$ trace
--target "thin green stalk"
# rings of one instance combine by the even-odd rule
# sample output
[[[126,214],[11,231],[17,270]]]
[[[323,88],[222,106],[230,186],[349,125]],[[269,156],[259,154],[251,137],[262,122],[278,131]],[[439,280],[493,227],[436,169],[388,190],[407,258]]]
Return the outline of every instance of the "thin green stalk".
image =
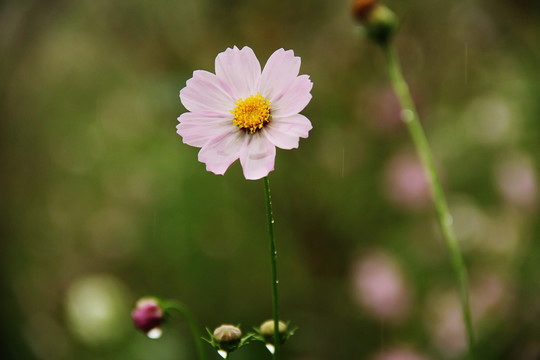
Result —
[[[198,360],[205,360],[205,354],[203,348],[202,337],[200,332],[198,329],[197,324],[195,318],[189,309],[182,304],[176,301],[166,302],[167,307],[177,310],[180,313],[185,317],[189,324],[193,338],[195,343],[198,356]]]
[[[270,254],[272,278],[272,297],[273,309],[274,331],[274,348],[273,359],[276,360],[279,358],[280,337],[279,336],[279,316],[278,293],[277,263],[277,253],[274,238],[274,232],[273,228],[274,222],[272,210],[272,204],[268,177],[263,177],[266,203],[266,209],[268,228],[270,248]]]
[[[397,54],[391,44],[383,46],[387,60],[388,71],[391,82],[402,108],[401,118],[406,124],[425,172],[434,204],[439,225],[444,239],[450,253],[451,261],[457,280],[463,320],[465,325],[469,350],[469,359],[474,359],[474,346],[475,342],[469,300],[467,271],[452,225],[453,221],[435,168],[431,151],[419,118],[407,84],[403,77]]]

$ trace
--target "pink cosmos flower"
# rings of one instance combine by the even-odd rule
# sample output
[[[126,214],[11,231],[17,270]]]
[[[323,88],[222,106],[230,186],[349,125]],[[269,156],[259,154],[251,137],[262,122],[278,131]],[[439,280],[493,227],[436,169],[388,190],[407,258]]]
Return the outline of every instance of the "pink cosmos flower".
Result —
[[[255,180],[267,176],[274,168],[276,148],[291,149],[298,147],[300,137],[306,138],[312,127],[311,122],[304,116],[299,114],[311,100],[312,83],[307,75],[298,76],[301,60],[290,50],[279,49],[271,55],[262,71],[260,64],[251,48],[246,47],[239,49],[235,46],[217,55],[215,62],[216,74],[201,70],[196,70],[180,92],[181,101],[188,111],[180,116],[177,132],[186,144],[201,148],[197,158],[205,164],[208,171],[222,175],[233,162],[239,159],[246,179]]]

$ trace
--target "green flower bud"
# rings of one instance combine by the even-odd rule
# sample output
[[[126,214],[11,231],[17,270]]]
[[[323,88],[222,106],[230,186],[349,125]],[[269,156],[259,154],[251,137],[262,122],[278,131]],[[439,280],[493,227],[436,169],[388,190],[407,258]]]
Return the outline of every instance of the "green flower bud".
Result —
[[[387,7],[381,4],[376,0],[356,0],[352,8],[353,15],[357,21],[363,25],[366,31],[366,35],[372,40],[381,45],[387,45],[395,34],[398,27],[398,20],[395,14]]]
[[[260,326],[259,331],[262,336],[266,342],[270,343],[274,343],[274,320],[273,319],[263,322]],[[280,343],[284,343],[288,336],[287,329],[287,325],[284,321],[279,321],[278,323],[279,337]]]
[[[240,343],[242,339],[242,332],[237,326],[225,324],[220,326],[215,329],[212,335],[215,343],[219,346],[220,349],[224,350],[228,353],[236,349]]]

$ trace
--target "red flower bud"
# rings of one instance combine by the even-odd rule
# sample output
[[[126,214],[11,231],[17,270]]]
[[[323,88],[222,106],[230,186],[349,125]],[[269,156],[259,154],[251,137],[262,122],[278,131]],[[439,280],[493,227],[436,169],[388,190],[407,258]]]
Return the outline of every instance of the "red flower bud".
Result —
[[[352,13],[354,18],[359,21],[362,22],[366,19],[371,11],[375,5],[377,1],[378,0],[357,0],[353,3],[352,8]]]

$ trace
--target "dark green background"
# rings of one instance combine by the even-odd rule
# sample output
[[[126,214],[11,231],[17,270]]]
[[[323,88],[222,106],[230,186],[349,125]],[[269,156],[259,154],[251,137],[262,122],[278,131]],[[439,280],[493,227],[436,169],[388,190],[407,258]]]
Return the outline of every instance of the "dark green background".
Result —
[[[283,350],[283,359],[306,360],[337,359],[373,359],[375,354],[399,347],[412,349],[428,359],[460,359],[459,333],[444,334],[445,320],[459,324],[452,271],[425,192],[408,199],[388,176],[395,164],[414,155],[387,81],[382,53],[365,39],[350,17],[349,1],[328,0],[219,1],[215,0],[49,1],[11,0],[0,3],[1,229],[1,311],[2,359],[195,359],[195,352],[186,323],[176,318],[166,327],[162,341],[150,341],[131,327],[129,313],[137,297],[148,294],[178,299],[190,307],[204,327],[239,322],[246,331],[271,316],[270,273],[262,181],[244,181],[238,162],[223,176],[212,175],[197,160],[197,149],[184,145],[175,131],[178,116],[184,111],[177,94],[195,69],[214,71],[214,56],[232,45],[252,47],[263,65],[275,48],[293,49],[302,59],[301,72],[311,75],[313,100],[303,112],[313,122],[313,130],[296,151],[277,151],[276,170],[270,175],[274,204],[276,238],[279,254],[280,298],[283,317],[300,328]],[[540,7],[537,1],[429,1],[387,1],[402,20],[396,43],[438,165],[469,270],[481,359],[533,360],[540,356],[540,256],[537,183],[540,140]],[[382,317],[355,299],[352,279],[356,263],[382,254],[402,278],[408,301],[398,319]],[[235,353],[233,359],[270,359],[263,346],[256,343]],[[219,359],[207,346],[209,359]]]

